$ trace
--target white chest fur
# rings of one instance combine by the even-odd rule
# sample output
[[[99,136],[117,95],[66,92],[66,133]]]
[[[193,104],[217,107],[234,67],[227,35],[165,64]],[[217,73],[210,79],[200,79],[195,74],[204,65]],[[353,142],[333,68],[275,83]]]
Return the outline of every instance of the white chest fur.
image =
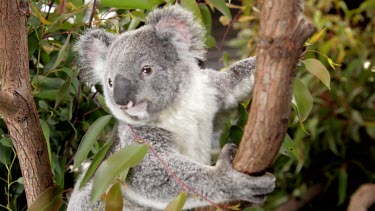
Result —
[[[155,125],[170,131],[176,136],[176,144],[180,153],[200,163],[209,165],[211,162],[211,158],[210,154],[213,129],[213,120],[214,116],[217,111],[216,90],[209,86],[208,77],[197,70],[193,74],[192,82],[187,92],[182,95],[175,107],[170,109],[162,114],[160,117],[160,124]]]

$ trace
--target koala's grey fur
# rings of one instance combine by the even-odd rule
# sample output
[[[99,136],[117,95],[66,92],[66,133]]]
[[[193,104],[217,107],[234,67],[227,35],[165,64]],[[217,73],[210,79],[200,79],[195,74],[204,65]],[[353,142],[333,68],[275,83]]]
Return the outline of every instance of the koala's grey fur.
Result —
[[[83,35],[77,44],[77,49],[80,65],[85,72],[89,82],[102,84],[106,103],[113,115],[119,120],[111,153],[135,141],[131,126],[139,136],[152,143],[154,149],[182,181],[215,203],[220,203],[237,200],[259,203],[264,201],[264,195],[274,190],[274,179],[272,175],[253,177],[237,172],[231,168],[231,162],[235,149],[234,145],[227,145],[223,148],[216,166],[210,166],[211,160],[210,153],[214,118],[221,113],[237,107],[238,103],[250,98],[253,85],[255,58],[245,59],[234,64],[225,71],[217,71],[209,69],[200,69],[197,62],[205,59],[204,30],[194,19],[191,13],[177,6],[172,6],[167,8],[154,10],[147,17],[146,25],[136,30],[130,31],[117,36],[101,30],[92,30]],[[149,152],[141,164],[131,169],[123,194],[125,199],[124,210],[142,210],[163,209],[180,191],[181,187],[154,155]],[[93,210],[89,203],[92,181],[78,191],[79,180],[70,199],[68,210]],[[191,195],[183,208],[187,209],[210,204],[206,200]],[[153,72],[144,71],[146,67],[150,67]],[[100,207],[100,201],[95,205]]]

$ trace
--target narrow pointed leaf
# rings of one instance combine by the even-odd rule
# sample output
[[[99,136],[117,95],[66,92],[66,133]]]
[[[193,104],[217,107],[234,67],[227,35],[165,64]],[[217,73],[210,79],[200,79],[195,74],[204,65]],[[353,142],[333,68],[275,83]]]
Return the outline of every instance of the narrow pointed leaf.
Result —
[[[340,205],[344,203],[346,198],[347,193],[348,179],[348,174],[346,170],[346,168],[341,168],[338,173],[338,196],[339,200],[338,201],[338,205]]]
[[[111,183],[115,180],[116,177],[120,176],[123,171],[136,165],[142,161],[146,154],[148,150],[148,146],[143,144],[132,144],[118,151],[112,155],[100,165],[95,175],[93,184],[93,188],[91,194],[91,203],[95,203],[100,197],[107,189]]]
[[[120,9],[147,9],[149,10],[153,8],[158,5],[159,1],[147,0],[121,0],[123,1],[115,0],[101,0],[101,5],[103,6],[110,7],[114,7]]]
[[[293,106],[297,111],[297,114],[301,122],[305,121],[312,109],[313,105],[313,99],[308,88],[304,85],[302,81],[298,79],[295,79],[294,83],[294,87],[293,91],[294,91],[292,100]]]
[[[314,44],[325,32],[327,28],[322,29],[324,30],[319,31],[319,32],[314,34],[309,41],[310,44]]]
[[[116,182],[110,189],[108,192],[107,196],[106,194],[105,205],[105,211],[122,211],[123,207],[123,198],[121,190],[121,186],[119,182]]]
[[[206,30],[206,36],[211,34],[212,30],[212,20],[211,13],[207,5],[203,4],[199,4],[199,9],[202,17],[202,21],[204,26]]]
[[[54,108],[56,109],[57,107],[65,97],[66,95],[69,91],[69,90],[71,83],[71,79],[69,76],[68,78],[61,87],[58,92],[56,96],[55,104]]]
[[[61,48],[59,52],[55,62],[53,66],[50,69],[52,70],[56,68],[62,61],[66,55],[66,50],[69,45],[70,39],[71,38],[71,34],[68,34],[68,36],[64,44]]]
[[[37,198],[31,205],[28,210],[29,211],[42,211],[59,210],[59,209],[63,203],[62,195],[63,191],[63,190],[60,186],[56,185],[47,189],[40,195]]]
[[[217,9],[224,15],[229,19],[231,20],[232,18],[229,8],[226,4],[225,0],[210,0],[210,1],[214,6]]]
[[[185,192],[181,192],[180,194],[169,203],[165,209],[165,211],[181,211],[186,201],[187,195],[187,193]]]
[[[286,135],[283,142],[281,147],[279,151],[279,153],[280,153],[291,158],[295,160],[298,160],[298,155],[293,141],[287,133]]]
[[[197,20],[202,24],[204,23],[202,17],[200,10],[198,6],[198,5],[195,0],[181,0],[181,6],[186,9],[192,12]]]
[[[83,161],[87,158],[87,156],[98,136],[102,130],[108,123],[111,119],[113,115],[108,115],[101,117],[94,122],[90,127],[83,137],[81,143],[78,148],[77,152],[75,156],[73,169],[74,169],[81,165]]]
[[[91,163],[82,180],[80,184],[79,189],[83,187],[95,172],[98,167],[103,160],[107,152],[111,145],[111,143],[106,143],[95,155]]]
[[[302,60],[307,70],[321,80],[324,85],[329,89],[330,89],[330,75],[327,69],[326,68],[319,60],[315,59],[305,59],[307,60]]]

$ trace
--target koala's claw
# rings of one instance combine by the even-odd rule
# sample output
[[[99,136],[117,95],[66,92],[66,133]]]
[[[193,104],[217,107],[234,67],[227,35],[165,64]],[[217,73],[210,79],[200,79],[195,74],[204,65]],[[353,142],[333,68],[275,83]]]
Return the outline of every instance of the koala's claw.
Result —
[[[221,169],[225,171],[232,169],[232,162],[237,150],[237,148],[235,144],[230,143],[225,145],[224,146],[221,151],[216,165],[218,169]]]

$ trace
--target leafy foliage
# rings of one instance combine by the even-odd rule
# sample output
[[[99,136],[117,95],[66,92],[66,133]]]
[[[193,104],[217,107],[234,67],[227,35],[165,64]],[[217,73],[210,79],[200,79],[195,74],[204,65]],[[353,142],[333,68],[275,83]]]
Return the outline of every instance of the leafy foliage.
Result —
[[[375,144],[375,60],[375,41],[373,36],[375,29],[375,3],[371,0],[363,0],[358,2],[339,0],[306,0],[305,5],[306,15],[311,18],[319,30],[306,44],[306,49],[301,59],[301,67],[297,68],[297,79],[294,85],[294,105],[288,135],[272,168],[278,179],[277,190],[270,195],[265,207],[256,209],[273,209],[280,206],[287,201],[289,197],[301,197],[309,189],[318,183],[323,187],[323,191],[305,206],[304,210],[329,209],[344,209],[347,205],[351,194],[362,183],[375,181]],[[56,185],[65,190],[72,188],[81,163],[87,158],[92,160],[92,164],[86,173],[84,182],[90,178],[98,167],[100,173],[100,164],[110,146],[109,141],[114,122],[104,104],[100,87],[91,87],[81,80],[79,70],[75,67],[73,46],[81,31],[89,27],[102,27],[114,33],[135,29],[141,25],[147,12],[154,7],[171,4],[175,1],[151,0],[131,0],[127,1],[101,0],[101,7],[93,7],[82,0],[64,0],[60,1],[40,0],[30,0],[31,15],[28,22],[29,53],[29,63],[34,97],[47,143],[49,156]],[[258,42],[259,18],[259,7],[253,0],[238,2],[231,1],[231,10],[224,0],[208,0],[201,4],[191,0],[180,0],[181,4],[193,11],[195,15],[207,28],[206,43],[207,47],[216,47],[216,39],[212,36],[213,20],[212,14],[214,10],[221,15],[220,22],[238,31],[237,37],[226,42],[227,46],[237,49],[238,56],[245,57],[255,53],[255,47]],[[23,210],[27,206],[23,190],[23,181],[18,161],[4,122],[0,117],[0,183],[2,187],[0,194],[7,197],[0,198],[0,209],[13,210]],[[228,142],[240,143],[246,121],[249,104],[239,104],[238,118],[227,123],[220,139],[221,146]],[[106,196],[107,206],[113,208],[120,205],[119,190],[127,169],[132,165],[127,165],[122,169],[117,169],[114,175],[106,185],[95,191],[95,198],[100,197],[105,190],[110,189]],[[173,210],[179,210],[187,197],[182,193],[168,206]],[[60,203],[61,189],[54,188],[49,195],[56,202]],[[137,145],[142,153],[127,158],[139,161],[146,145]],[[232,54],[223,51],[223,63],[227,65],[231,60]],[[71,172],[74,159],[75,171]],[[61,209],[66,207],[65,201]]]

